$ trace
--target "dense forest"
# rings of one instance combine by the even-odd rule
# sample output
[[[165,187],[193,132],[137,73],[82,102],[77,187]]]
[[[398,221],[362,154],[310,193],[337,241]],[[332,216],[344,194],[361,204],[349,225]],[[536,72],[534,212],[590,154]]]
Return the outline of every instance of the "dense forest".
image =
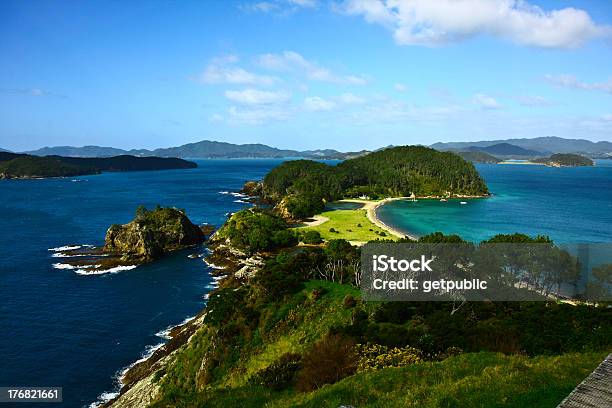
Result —
[[[417,196],[434,196],[438,197],[459,195],[482,196],[488,194],[488,188],[472,164],[453,153],[441,152],[423,146],[405,146],[384,149],[364,156],[344,161],[335,166],[307,160],[301,160],[285,162],[268,173],[264,179],[263,186],[265,196],[272,201],[278,203],[284,200],[289,213],[297,218],[314,214],[321,209],[321,202],[348,197],[366,196],[373,199],[386,197],[409,196],[413,194]]]
[[[138,157],[126,155],[104,158],[82,158],[55,156],[47,156],[43,157],[5,152],[0,152],[0,178],[29,178],[52,177],[64,177],[95,174],[105,171],[137,171],[192,168],[197,167],[195,163],[176,158],[144,157]]]

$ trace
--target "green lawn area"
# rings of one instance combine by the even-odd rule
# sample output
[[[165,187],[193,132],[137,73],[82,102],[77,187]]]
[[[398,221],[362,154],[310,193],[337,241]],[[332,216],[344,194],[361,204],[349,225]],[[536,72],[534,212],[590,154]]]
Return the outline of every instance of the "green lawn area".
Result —
[[[324,240],[339,239],[345,239],[351,241],[357,241],[366,242],[372,240],[383,238],[388,239],[396,239],[396,237],[370,222],[364,209],[357,209],[353,210],[337,210],[325,211],[319,215],[330,219],[321,225],[309,227],[298,227],[299,230],[311,230],[318,231]],[[330,232],[331,227],[338,232]],[[386,234],[381,236],[375,232]]]

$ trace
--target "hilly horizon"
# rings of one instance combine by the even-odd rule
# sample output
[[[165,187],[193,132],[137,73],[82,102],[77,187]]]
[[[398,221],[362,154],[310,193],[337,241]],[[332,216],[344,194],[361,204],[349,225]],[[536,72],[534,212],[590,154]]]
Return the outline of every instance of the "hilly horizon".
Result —
[[[549,155],[555,153],[579,153],[593,155],[609,155],[612,151],[612,142],[604,141],[594,142],[584,139],[569,139],[552,136],[547,137],[525,138],[518,138],[491,140],[468,142],[440,142],[432,144],[431,147],[440,150],[465,150],[474,147],[484,148],[505,143],[513,145],[521,148],[535,151],[543,155]]]
[[[203,140],[198,142],[190,143],[179,146],[153,149],[123,149],[105,146],[88,145],[79,147],[71,146],[48,146],[20,153],[42,156],[55,155],[69,157],[107,157],[121,155],[172,157],[187,158],[265,158],[302,157],[316,159],[345,159],[359,156],[370,152],[370,150],[363,150],[355,152],[343,152],[333,149],[321,149],[300,151],[292,149],[281,149],[260,143],[240,144],[207,140]],[[608,157],[612,155],[612,143],[604,141],[594,142],[582,139],[567,139],[556,137],[540,137],[531,139],[511,139],[468,142],[441,142],[435,143],[429,146],[437,150],[464,151],[479,151],[498,156],[517,156],[532,157],[547,156],[554,153],[576,153],[599,157]],[[0,149],[0,151],[10,152],[10,150]],[[376,151],[390,146],[384,146]]]

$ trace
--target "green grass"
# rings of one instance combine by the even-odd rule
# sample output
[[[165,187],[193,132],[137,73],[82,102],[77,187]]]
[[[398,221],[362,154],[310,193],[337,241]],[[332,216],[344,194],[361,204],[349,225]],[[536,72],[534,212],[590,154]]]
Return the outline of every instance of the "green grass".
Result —
[[[508,356],[497,353],[468,353],[439,362],[427,362],[400,368],[389,368],[376,371],[356,374],[332,385],[327,385],[311,393],[299,393],[293,390],[274,392],[261,387],[247,386],[212,390],[191,394],[170,405],[175,406],[224,407],[229,406],[254,407],[337,407],[341,405],[352,405],[360,408],[375,407],[554,407],[605,358],[606,353],[574,353],[557,356],[542,356],[531,358],[516,355]],[[162,403],[157,406],[170,406]]]
[[[319,215],[330,219],[321,225],[310,227],[299,227],[298,229],[303,231],[310,230],[318,231],[323,239],[327,241],[333,239],[345,239],[351,241],[356,241],[365,242],[381,238],[390,239],[397,239],[395,236],[385,231],[371,222],[367,217],[365,209],[357,209],[353,210],[337,210],[325,211]],[[386,236],[380,236],[375,232],[384,232]],[[330,232],[331,227],[338,232]]]

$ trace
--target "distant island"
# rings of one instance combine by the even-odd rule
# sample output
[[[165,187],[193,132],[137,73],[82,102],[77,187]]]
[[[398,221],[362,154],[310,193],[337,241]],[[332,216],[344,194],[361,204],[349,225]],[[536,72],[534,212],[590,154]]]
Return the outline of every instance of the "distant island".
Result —
[[[589,158],[575,154],[554,154],[549,157],[537,158],[530,160],[516,160],[500,161],[499,164],[514,164],[537,165],[542,165],[550,167],[573,167],[594,166],[594,161]]]
[[[532,160],[536,163],[541,163],[553,167],[565,167],[588,166],[593,166],[594,162],[589,158],[580,155],[574,154],[554,154],[547,158],[541,158]]]
[[[104,158],[81,158],[57,156],[47,156],[43,157],[6,152],[0,152],[0,179],[29,178],[68,177],[96,174],[106,171],[141,171],[175,169],[185,169],[198,167],[196,163],[177,158],[145,157],[138,157],[126,155]]]

